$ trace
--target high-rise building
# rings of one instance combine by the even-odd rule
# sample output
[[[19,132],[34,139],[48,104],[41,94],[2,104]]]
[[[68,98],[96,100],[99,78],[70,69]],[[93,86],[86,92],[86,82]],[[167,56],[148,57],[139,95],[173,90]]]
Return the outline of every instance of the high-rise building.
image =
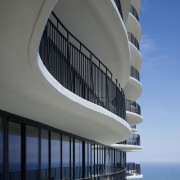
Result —
[[[121,180],[142,177],[139,164],[126,162],[126,152],[131,151],[136,151],[142,148],[140,144],[140,137],[136,132],[136,125],[142,121],[140,106],[135,101],[140,97],[142,89],[139,74],[142,59],[139,49],[139,44],[141,36],[141,29],[138,18],[138,14],[140,7],[140,0],[15,0],[1,0],[0,5],[0,105],[0,180],[37,180],[84,179],[92,180],[103,179]]]

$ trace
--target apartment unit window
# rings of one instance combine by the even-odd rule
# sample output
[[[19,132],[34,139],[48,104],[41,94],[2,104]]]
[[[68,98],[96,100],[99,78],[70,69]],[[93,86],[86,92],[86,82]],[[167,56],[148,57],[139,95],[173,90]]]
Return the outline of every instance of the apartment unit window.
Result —
[[[35,127],[30,126],[26,126],[26,180],[39,180],[39,172],[38,174],[39,166],[39,129]]]
[[[114,172],[115,167],[119,165],[119,163],[125,165],[125,153],[113,149],[109,147],[80,138],[74,137],[58,130],[42,124],[12,115],[8,113],[2,115],[0,110],[0,180],[24,180],[22,179],[31,180],[47,180],[54,179],[52,180],[67,179],[78,179],[103,175],[108,175]]]
[[[3,161],[4,162],[3,160],[4,154],[3,152],[4,146],[3,142],[5,141],[3,141],[4,137],[3,133],[4,129],[3,122],[0,116],[0,180],[3,180],[4,178],[3,168],[4,170],[3,166],[4,167]]]
[[[77,139],[75,139],[75,158],[74,156],[75,160],[75,165],[74,169],[75,167],[74,171],[75,175],[75,179],[79,179],[82,178],[82,141],[81,141]]]
[[[8,175],[8,179],[15,180],[21,180],[21,168],[22,166],[21,161],[22,163],[21,156],[22,158],[21,153],[22,146],[21,141],[21,124],[16,123],[12,122],[9,122],[8,125],[8,145],[9,149],[8,154],[8,168],[9,172]]]
[[[61,166],[61,135],[58,133],[56,133],[52,132],[51,135],[51,178],[55,180],[57,180],[61,178],[61,168],[60,170]]]
[[[41,153],[40,151],[41,159],[41,166],[40,175],[41,179],[46,180],[50,179],[49,178],[49,170],[48,172],[49,164],[49,132],[46,130],[41,130]]]
[[[70,170],[71,166],[70,168],[70,138],[67,136],[62,136],[62,179],[70,179],[70,172],[71,174]]]

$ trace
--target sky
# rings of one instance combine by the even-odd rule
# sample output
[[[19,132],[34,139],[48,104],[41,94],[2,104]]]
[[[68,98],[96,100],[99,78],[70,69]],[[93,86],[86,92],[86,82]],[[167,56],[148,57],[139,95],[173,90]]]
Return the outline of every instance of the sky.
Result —
[[[143,123],[137,126],[138,132],[141,136],[141,143],[144,149],[138,152],[128,153],[127,158],[129,162],[180,162],[180,10],[179,12],[180,4],[180,0],[141,0],[141,9],[139,15],[140,22],[142,30],[142,36],[140,45],[140,49],[143,58],[140,72],[140,76],[143,89],[142,96],[136,101],[140,104],[143,118],[144,119]]]

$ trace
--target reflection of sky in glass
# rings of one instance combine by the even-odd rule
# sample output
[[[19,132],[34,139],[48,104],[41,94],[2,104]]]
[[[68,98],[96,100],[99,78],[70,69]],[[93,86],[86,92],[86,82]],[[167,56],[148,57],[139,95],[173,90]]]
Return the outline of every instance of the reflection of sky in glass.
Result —
[[[60,135],[55,133],[52,133],[51,136],[52,136],[51,143],[51,166],[52,168],[59,167],[60,167]]]
[[[48,131],[42,130],[41,133],[41,166],[42,170],[44,168],[48,168],[48,159],[49,161],[48,155],[49,151],[48,150]]]
[[[38,129],[33,127],[27,126],[27,130],[26,145],[26,158],[27,166],[27,170],[33,170],[38,169],[38,141],[39,143],[38,138]],[[33,134],[33,138],[32,136]]]

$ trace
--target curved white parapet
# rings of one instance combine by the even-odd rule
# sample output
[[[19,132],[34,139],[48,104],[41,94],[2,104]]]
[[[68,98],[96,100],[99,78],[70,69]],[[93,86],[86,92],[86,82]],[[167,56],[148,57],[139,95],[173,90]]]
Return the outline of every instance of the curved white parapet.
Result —
[[[139,50],[129,41],[130,50],[131,56],[131,65],[139,71],[142,63],[142,56]]]
[[[140,0],[131,0],[131,3],[136,10],[138,13],[140,9]]]
[[[127,121],[130,125],[131,126],[139,124],[143,122],[143,117],[140,115],[136,113],[128,111],[126,111],[126,117]]]
[[[118,149],[124,152],[135,152],[142,149],[144,147],[135,145],[121,144],[112,144],[111,147]]]
[[[101,1],[93,0],[78,0],[74,1],[70,0],[60,0],[57,4],[53,10],[57,16],[60,20],[74,36],[78,39],[102,61],[109,70],[113,73],[113,77],[117,79],[121,86],[124,87],[127,83],[129,74],[128,74],[130,63],[130,52],[127,35],[126,28],[120,14],[114,1],[115,0],[99,0]]]
[[[1,3],[0,10],[0,20],[3,25],[0,30],[1,36],[0,46],[1,48],[0,58],[2,59],[0,69],[0,80],[1,84],[0,93],[0,109],[23,117],[31,119],[74,134],[106,144],[110,144],[126,139],[130,136],[131,129],[127,122],[105,109],[95,104],[89,102],[77,96],[61,86],[48,72],[42,63],[38,53],[40,39],[49,16],[57,0],[40,0],[36,2],[32,1],[12,1],[8,0]],[[10,10],[13,6],[13,11]]]
[[[129,79],[128,83],[127,84],[124,89],[124,91],[126,99],[128,99],[134,101],[140,97],[142,92],[142,85],[139,81],[134,78],[130,76]]]
[[[135,174],[129,175],[131,176],[126,176],[126,179],[139,179],[143,178],[143,175],[141,174],[138,175],[134,173]]]
[[[137,129],[135,128],[131,128],[131,130],[133,133],[137,132]]]
[[[141,28],[140,24],[134,16],[133,14],[129,13],[128,19],[126,27],[127,27],[127,32],[130,32],[134,35],[138,42],[140,42],[141,38]]]

